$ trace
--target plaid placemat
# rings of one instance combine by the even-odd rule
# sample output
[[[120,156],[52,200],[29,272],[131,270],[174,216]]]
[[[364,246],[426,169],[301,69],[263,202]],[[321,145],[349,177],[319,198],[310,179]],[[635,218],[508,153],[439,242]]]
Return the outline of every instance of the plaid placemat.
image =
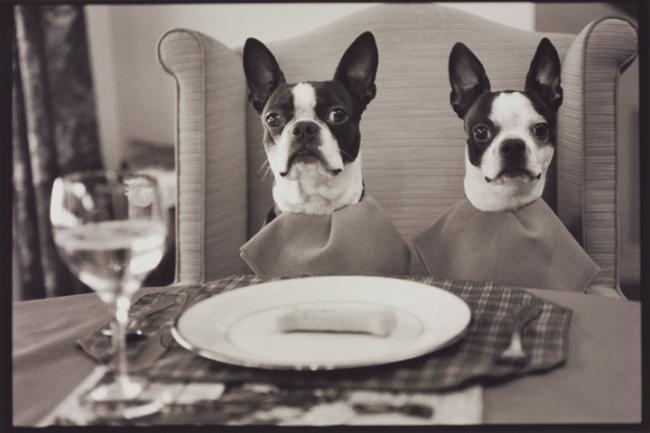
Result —
[[[411,360],[376,367],[316,372],[270,371],[227,365],[199,357],[174,343],[167,353],[147,369],[147,376],[156,380],[206,382],[265,382],[294,387],[331,386],[345,388],[390,390],[437,391],[461,385],[472,380],[520,375],[534,371],[543,371],[559,366],[565,361],[568,350],[568,331],[572,311],[536,297],[520,289],[497,286],[490,283],[456,282],[426,278],[407,278],[447,290],[465,300],[472,312],[472,320],[464,337],[445,349]],[[272,279],[244,275],[224,278],[204,285],[187,287],[164,293],[147,295],[137,301],[132,308],[135,314],[141,308],[151,308],[164,297],[177,296],[183,291],[198,292],[195,302],[210,296]],[[522,335],[522,343],[529,356],[527,364],[498,362],[499,355],[509,344],[514,325],[511,314],[523,305],[532,303],[540,304],[542,312],[526,326]],[[86,352],[97,359],[107,360],[110,343],[107,337],[96,331],[78,343]],[[179,309],[170,308],[155,315],[152,326],[170,326]],[[137,357],[138,346],[134,345],[131,356]]]

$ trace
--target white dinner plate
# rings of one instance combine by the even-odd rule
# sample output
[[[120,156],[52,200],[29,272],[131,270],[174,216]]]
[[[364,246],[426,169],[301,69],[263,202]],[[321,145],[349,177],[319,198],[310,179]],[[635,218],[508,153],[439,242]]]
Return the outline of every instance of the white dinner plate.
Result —
[[[390,278],[355,276],[327,276],[274,281],[250,286],[210,297],[188,308],[178,319],[172,329],[173,336],[181,345],[203,357],[230,364],[268,369],[321,370],[370,366],[400,361],[420,356],[445,347],[462,336],[471,319],[470,309],[464,301],[447,291],[418,282]],[[276,328],[276,321],[287,306],[307,305],[314,306],[350,308],[388,308],[395,312],[397,320],[392,332],[385,337],[356,333],[296,332],[283,333]]]

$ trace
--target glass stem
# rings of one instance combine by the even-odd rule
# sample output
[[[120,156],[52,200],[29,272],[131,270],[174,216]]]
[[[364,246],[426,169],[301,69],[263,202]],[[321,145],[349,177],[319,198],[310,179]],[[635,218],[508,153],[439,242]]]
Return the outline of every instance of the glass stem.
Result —
[[[115,330],[114,334],[115,360],[115,379],[123,389],[127,387],[129,383],[127,360],[126,334],[128,322],[128,313],[130,306],[130,298],[123,296],[118,296],[115,305]]]

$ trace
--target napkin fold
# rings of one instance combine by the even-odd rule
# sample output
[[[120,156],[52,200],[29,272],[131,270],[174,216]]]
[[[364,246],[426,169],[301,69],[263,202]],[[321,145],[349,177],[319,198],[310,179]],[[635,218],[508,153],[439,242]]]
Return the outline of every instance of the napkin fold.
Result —
[[[414,239],[414,246],[428,273],[437,278],[474,281],[490,281],[500,285],[524,287],[535,287],[584,292],[600,269],[577,242],[559,219],[543,200],[539,199],[516,210],[489,212],[477,210],[467,199],[457,203]]]
[[[373,197],[365,195],[361,202],[347,206],[329,215],[311,215],[291,213],[282,213],[264,227],[240,248],[241,257],[258,276],[289,275],[407,275],[410,268],[410,249],[379,204]]]

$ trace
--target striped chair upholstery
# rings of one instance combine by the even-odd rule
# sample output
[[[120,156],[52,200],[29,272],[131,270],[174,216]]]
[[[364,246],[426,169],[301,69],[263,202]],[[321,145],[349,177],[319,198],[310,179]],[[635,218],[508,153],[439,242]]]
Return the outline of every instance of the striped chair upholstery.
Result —
[[[550,37],[563,60],[563,82],[565,101],[560,110],[558,149],[544,198],[603,270],[594,283],[617,290],[615,92],[618,75],[637,53],[637,33],[635,27],[623,19],[607,19],[592,23],[578,35],[528,32],[503,26],[463,12],[433,4],[383,5],[368,8],[296,38],[269,44],[289,82],[330,79],[343,51],[365,29],[375,33],[380,56],[377,82],[378,93],[365,112],[361,126],[364,179],[368,190],[381,204],[407,241],[430,224],[453,203],[463,198],[464,138],[462,123],[449,107],[448,56],[454,42],[464,41],[484,63],[494,89],[521,89],[532,56],[540,38]],[[178,92],[177,109],[176,164],[178,181],[177,214],[177,281],[203,281],[247,271],[237,252],[240,245],[259,229],[271,204],[272,175],[263,176],[264,151],[261,142],[261,122],[247,104],[246,84],[241,64],[241,49],[231,50],[209,36],[191,30],[175,29],[163,36],[158,47],[161,65],[175,78]],[[424,272],[414,253],[414,274]]]

